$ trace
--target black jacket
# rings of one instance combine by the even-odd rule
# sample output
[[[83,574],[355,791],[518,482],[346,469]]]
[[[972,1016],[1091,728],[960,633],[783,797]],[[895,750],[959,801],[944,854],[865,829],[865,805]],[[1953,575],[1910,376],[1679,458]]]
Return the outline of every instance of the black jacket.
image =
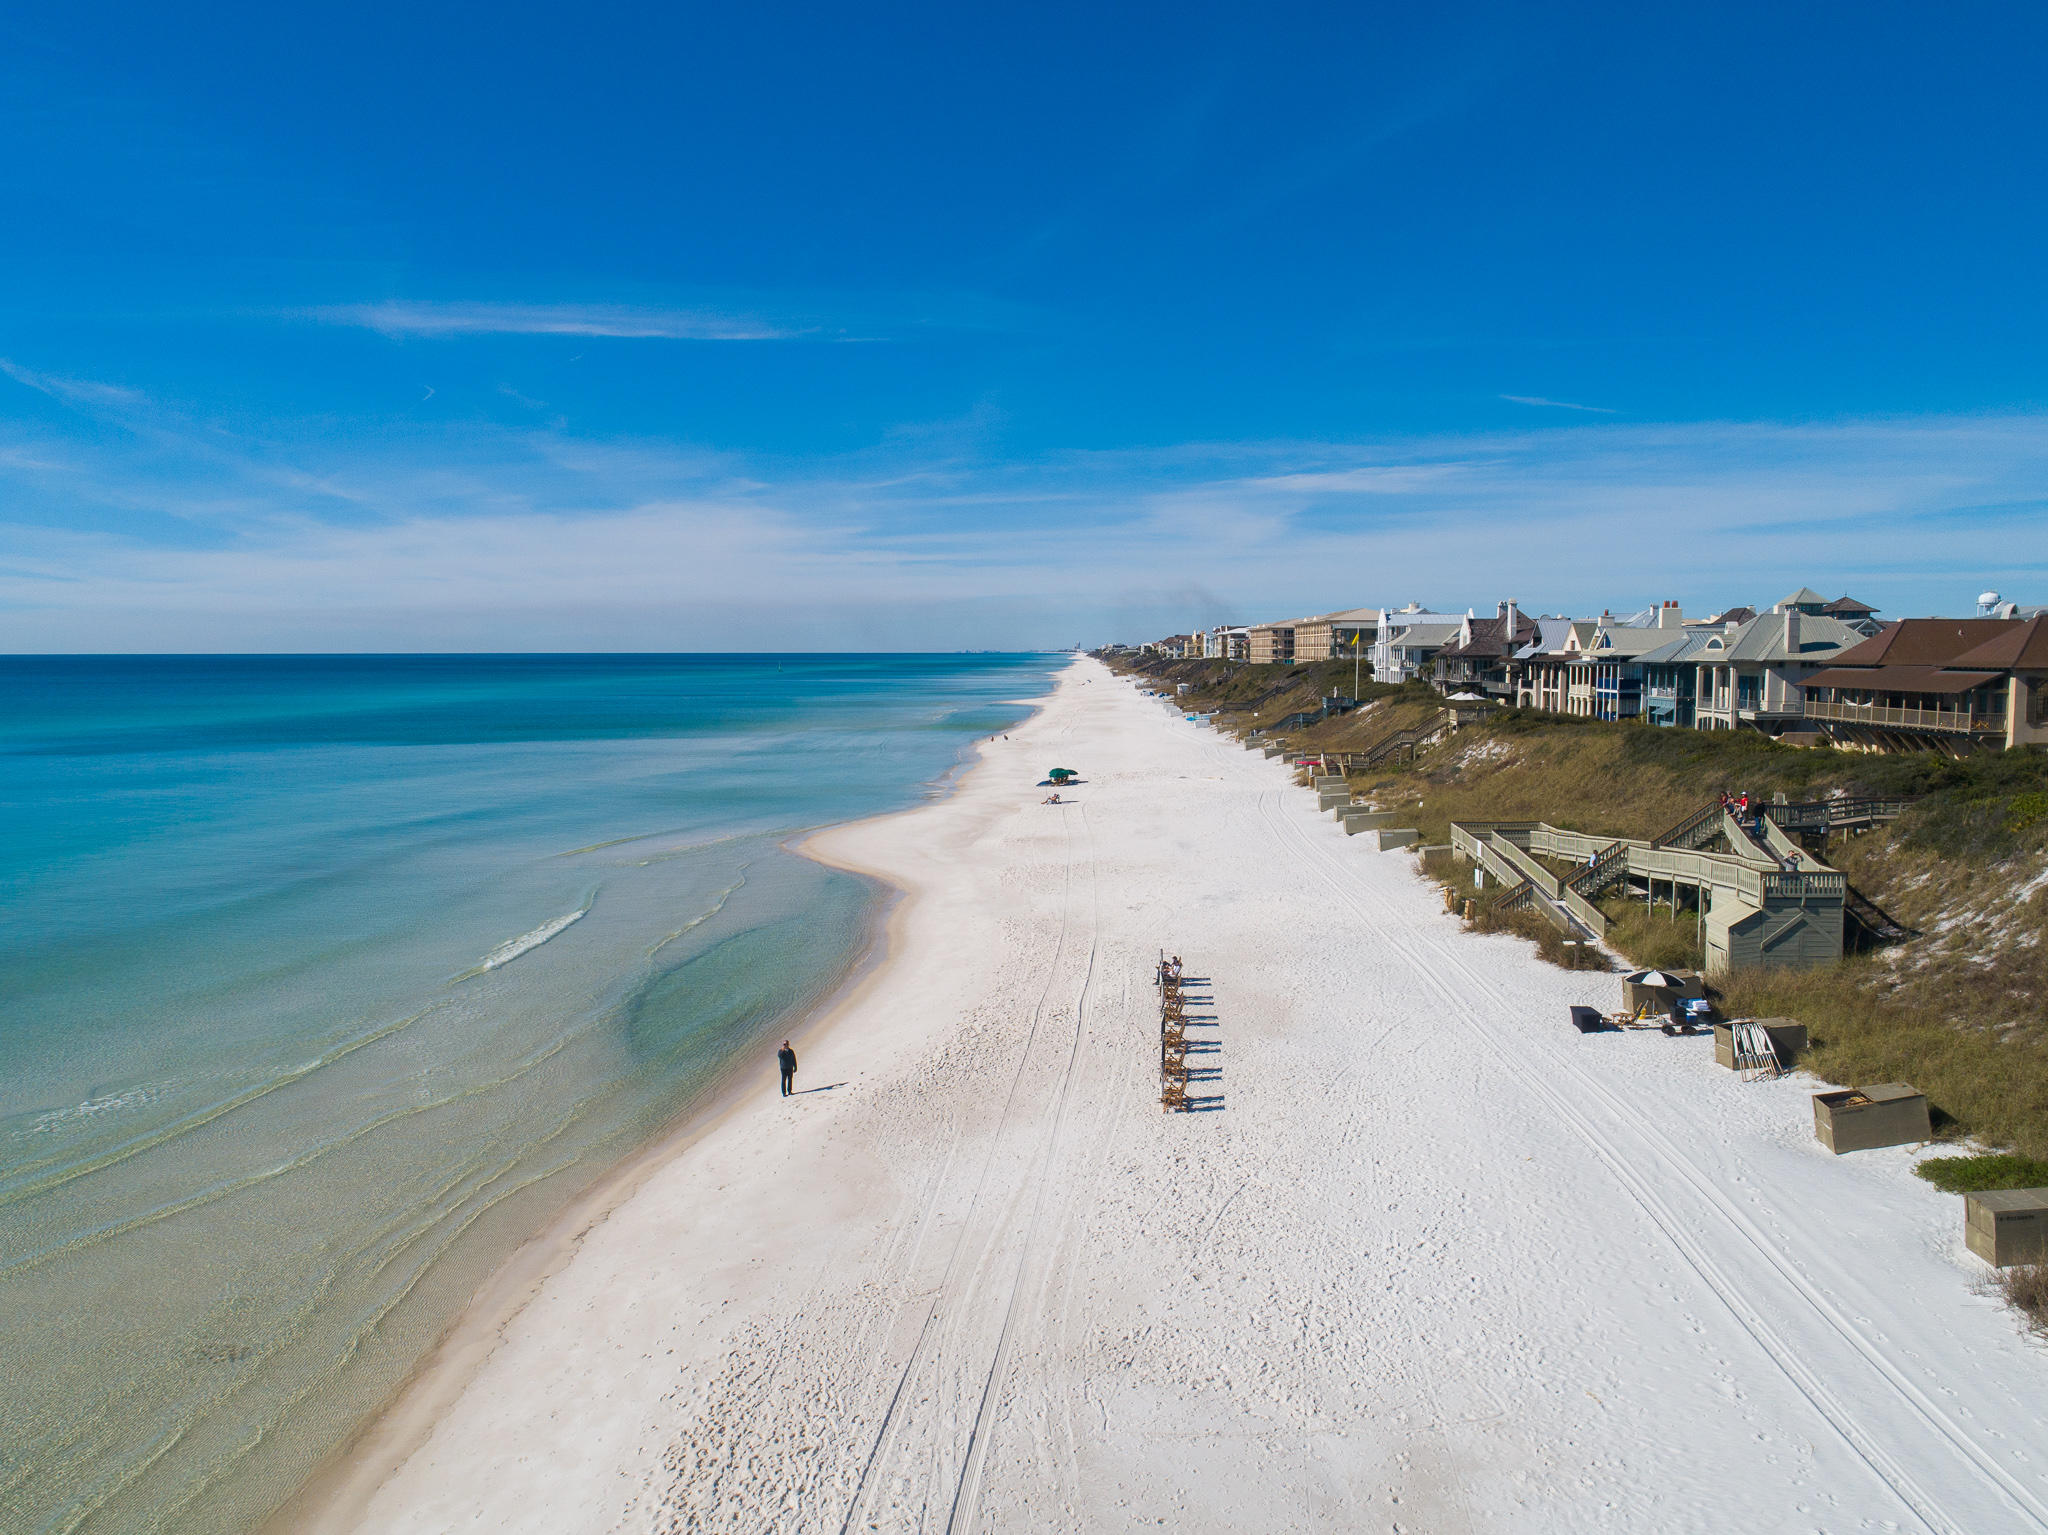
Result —
[[[778,1058],[781,1069],[785,1074],[793,1074],[797,1068],[797,1056],[793,1049],[785,1047],[778,1051]]]

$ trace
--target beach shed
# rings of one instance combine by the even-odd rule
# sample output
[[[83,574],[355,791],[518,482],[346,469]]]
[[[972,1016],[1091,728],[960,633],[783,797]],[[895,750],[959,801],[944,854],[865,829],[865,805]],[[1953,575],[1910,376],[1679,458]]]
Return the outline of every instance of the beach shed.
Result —
[[[1995,1267],[2007,1267],[2022,1264],[2048,1263],[2048,1187],[1973,1193],[1966,1196],[1965,1242],[1969,1250]]]
[[[1816,1137],[1834,1154],[1926,1141],[1932,1138],[1930,1112],[1926,1096],[1907,1084],[1880,1084],[1813,1095]]]

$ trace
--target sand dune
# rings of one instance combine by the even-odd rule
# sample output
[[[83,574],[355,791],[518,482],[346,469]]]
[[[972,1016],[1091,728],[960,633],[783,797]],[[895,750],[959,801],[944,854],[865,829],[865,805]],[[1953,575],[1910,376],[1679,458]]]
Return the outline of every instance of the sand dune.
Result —
[[[1961,1251],[1959,1205],[1912,1179],[1905,1151],[1831,1159],[1811,1143],[1806,1081],[1745,1085],[1712,1065],[1709,1041],[1571,1032],[1567,1005],[1617,1000],[1616,981],[1546,969],[1517,940],[1464,935],[1401,854],[1375,854],[1343,836],[1279,767],[1166,713],[1092,662],[1078,662],[1048,705],[939,803],[816,838],[816,855],[880,874],[912,893],[893,921],[891,957],[801,1045],[800,1096],[779,1098],[765,1058],[758,1091],[657,1164],[507,1321],[485,1315],[411,1403],[417,1432],[387,1431],[329,1491],[323,1527],[371,1530],[1274,1530],[1413,1531],[2048,1530],[2048,1351],[2020,1339]],[[1152,960],[1164,946],[1211,982],[1209,1111],[1169,1116],[1158,1108]],[[1038,771],[1057,762],[1083,772],[1070,806],[1042,806]]]

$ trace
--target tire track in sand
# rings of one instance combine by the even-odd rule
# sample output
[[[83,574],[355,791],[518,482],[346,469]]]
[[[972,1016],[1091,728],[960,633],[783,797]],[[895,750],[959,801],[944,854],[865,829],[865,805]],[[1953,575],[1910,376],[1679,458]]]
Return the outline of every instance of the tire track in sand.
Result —
[[[1968,1535],[1968,1530],[1879,1443],[1876,1434],[1803,1360],[1706,1248],[1687,1232],[1684,1218],[1634,1166],[1589,1113],[1546,1078],[1545,1071],[1570,1078],[1621,1124],[1627,1120],[1614,1094],[1575,1062],[1523,1040],[1512,1050],[1477,1020],[1478,1003],[1491,1003],[1491,1016],[1503,1016],[1507,1000],[1448,943],[1422,936],[1409,940],[1396,927],[1405,916],[1392,901],[1356,881],[1278,807],[1267,810],[1268,819],[1348,906],[1374,924],[1377,935],[1412,967],[1418,978],[1448,1004],[1451,1015],[1503,1066],[1521,1089],[1535,1095],[1582,1139],[1743,1329],[1838,1436],[1923,1527],[1937,1535]],[[1894,1396],[2036,1530],[2048,1530],[2048,1509],[1897,1371],[1850,1321],[1840,1313],[1712,1183],[1708,1174],[1654,1128],[1638,1125],[1632,1132],[1788,1289],[1787,1300],[1801,1302],[1869,1364]],[[1463,988],[1448,985],[1418,947],[1464,979]]]

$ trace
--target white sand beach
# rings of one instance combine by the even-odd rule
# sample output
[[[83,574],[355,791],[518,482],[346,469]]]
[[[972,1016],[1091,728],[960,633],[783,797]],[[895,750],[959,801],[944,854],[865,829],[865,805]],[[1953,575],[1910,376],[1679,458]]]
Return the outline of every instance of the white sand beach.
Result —
[[[1809,1079],[1747,1085],[1713,1065],[1710,1039],[1573,1032],[1569,1004],[1618,1002],[1617,980],[1549,969],[1519,939],[1466,935],[1405,855],[1347,840],[1282,767],[1175,716],[1085,659],[1031,722],[994,744],[949,798],[816,837],[812,852],[902,886],[888,959],[803,1040],[797,1096],[780,1098],[771,1056],[745,1099],[647,1165],[603,1220],[522,1260],[540,1279],[521,1308],[483,1311],[294,1527],[385,1532],[840,1531],[1930,1531],[1953,1535],[2048,1529],[2048,1349],[2023,1338],[1961,1246],[1961,1202],[1911,1177],[1904,1149],[1831,1158],[1812,1141]],[[1213,984],[1212,1107],[1171,1115],[1159,1107],[1153,960],[1163,947]],[[1055,808],[1035,781],[1057,763],[1085,779]]]

